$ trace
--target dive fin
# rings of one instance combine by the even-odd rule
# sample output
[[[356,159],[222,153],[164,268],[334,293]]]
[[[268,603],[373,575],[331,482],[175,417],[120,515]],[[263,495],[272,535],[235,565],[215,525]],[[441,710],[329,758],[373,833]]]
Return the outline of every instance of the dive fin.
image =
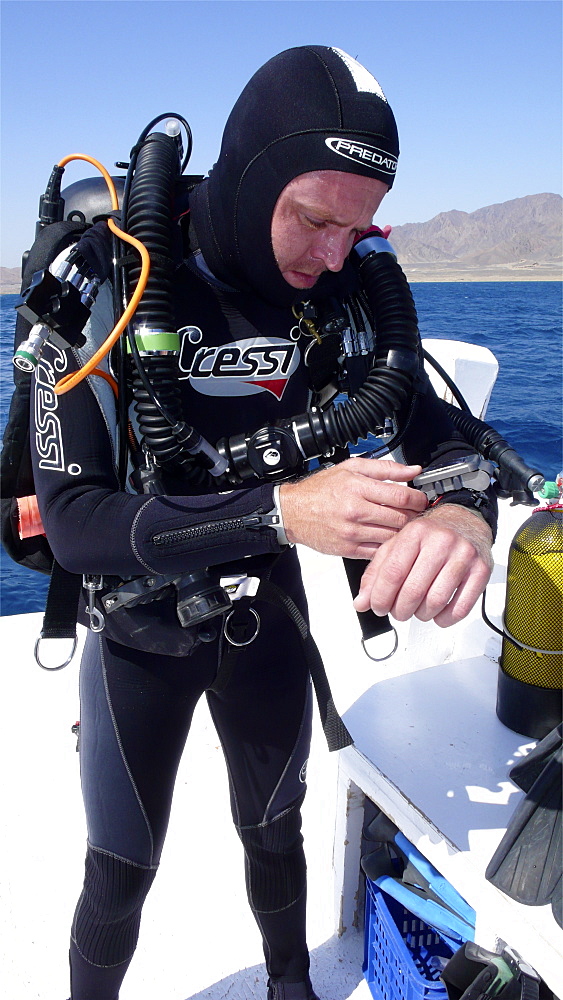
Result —
[[[455,952],[460,943],[473,938],[475,931],[475,912],[448,882],[406,838],[383,812],[379,811],[364,828],[364,839],[376,848],[361,857],[361,867],[369,879],[424,922],[438,931]]]
[[[512,767],[509,773],[510,779],[523,790],[529,792],[534,782],[539,776],[545,765],[548,761],[563,744],[563,722],[545,736],[528,755]]]
[[[547,758],[540,773],[531,786],[525,798],[517,808],[510,821],[505,834],[486,870],[486,878],[513,899],[528,905],[543,905],[552,902],[555,919],[561,922],[562,862],[562,773],[563,749],[560,744]]]
[[[468,942],[454,954],[441,973],[440,978],[446,988],[449,1000],[489,1000],[493,997],[502,1000],[537,1000],[546,994],[538,974],[510,948],[506,947],[501,954],[495,954],[471,942]]]

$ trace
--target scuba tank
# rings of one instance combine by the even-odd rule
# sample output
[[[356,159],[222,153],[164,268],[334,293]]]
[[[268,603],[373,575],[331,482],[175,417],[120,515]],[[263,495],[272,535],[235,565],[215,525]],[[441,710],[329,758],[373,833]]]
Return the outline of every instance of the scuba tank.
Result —
[[[559,500],[537,508],[515,534],[509,551],[502,649],[499,668],[497,699],[497,717],[511,730],[536,739],[542,739],[562,721],[563,629],[563,507],[562,499],[563,473],[558,476],[558,491],[552,488],[556,485],[548,482],[540,494],[552,501],[555,493],[559,492]]]

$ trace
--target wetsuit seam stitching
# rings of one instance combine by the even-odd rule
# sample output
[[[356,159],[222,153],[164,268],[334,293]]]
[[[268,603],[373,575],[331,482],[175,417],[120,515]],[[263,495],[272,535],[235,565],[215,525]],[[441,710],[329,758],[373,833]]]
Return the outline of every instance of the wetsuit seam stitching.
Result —
[[[101,413],[106,429],[112,453],[114,469],[116,468],[116,444],[112,436],[111,430],[108,418],[103,406],[102,401],[98,393],[97,387],[93,384],[95,380],[92,376],[88,376],[86,380],[90,388],[94,395]]]
[[[75,936],[71,932],[71,940],[83,960],[94,968],[110,969],[117,968],[122,965],[131,960],[126,959],[122,962],[109,965],[101,965],[97,963],[90,961],[84,954],[81,950],[78,944]]]
[[[87,844],[90,849],[95,852],[112,858],[132,867],[134,867],[144,871],[154,871],[158,870],[158,864],[143,865],[132,860],[124,857],[106,849],[98,847],[89,840],[88,839]]]
[[[319,61],[323,66],[332,86],[334,95],[335,95],[338,108],[339,120],[339,127],[343,128],[344,125],[343,120],[343,115],[342,104],[339,91],[331,71],[325,61],[320,54],[320,53],[312,49],[309,49],[315,57],[316,56]]]
[[[289,903],[285,906],[278,908],[270,910],[265,910],[263,909],[259,910],[252,904],[252,908],[258,921],[257,915],[261,913],[266,914],[279,913],[284,911],[290,908],[296,904],[300,899],[306,891],[306,886],[304,886],[299,894]]]
[[[282,818],[289,814],[296,806],[302,797],[300,795],[293,803],[270,820],[266,821],[262,821],[256,824],[252,824],[238,825],[238,829],[242,831],[247,830],[253,830],[265,828],[270,826],[277,822]]]
[[[107,679],[107,673],[103,646],[101,636],[99,639],[103,674],[104,687],[106,695],[106,701],[112,722],[114,733],[118,746],[123,765],[125,768],[129,781],[145,823],[150,843],[150,847],[151,865],[154,851],[154,844],[152,832],[148,818],[130,769],[122,744],[111,701]]]
[[[265,808],[261,825],[267,825],[279,817],[276,815],[270,820],[266,819],[271,804],[287,773],[289,766],[293,761],[303,733],[309,704],[311,682],[309,677],[299,731],[295,740],[293,748],[285,767],[271,795]]]
[[[143,567],[153,574],[159,572],[155,569],[142,558],[138,550],[135,540],[135,532],[142,514],[155,498],[151,497],[147,502],[140,507],[136,514],[131,527],[130,538],[130,542],[132,550],[138,560],[143,566]]]
[[[243,828],[240,824],[240,811],[238,797],[235,783],[226,748],[221,737],[221,730],[216,721],[216,714],[208,696],[208,706],[215,726],[219,735],[224,758],[229,778],[230,786],[232,790],[233,801],[236,811],[236,820],[233,816],[234,825],[237,830],[242,830]]]

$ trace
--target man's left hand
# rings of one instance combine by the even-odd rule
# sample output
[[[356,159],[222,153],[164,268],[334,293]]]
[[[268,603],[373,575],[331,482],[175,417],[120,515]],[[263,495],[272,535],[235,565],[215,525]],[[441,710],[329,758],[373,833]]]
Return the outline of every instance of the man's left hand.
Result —
[[[400,622],[414,616],[422,621],[434,620],[439,627],[447,627],[461,620],[468,614],[487,584],[493,565],[491,553],[492,533],[485,520],[469,509],[451,504],[443,504],[412,520],[393,537],[380,545],[363,575],[359,592],[354,602],[355,609],[360,612],[370,608],[378,615],[390,614]]]

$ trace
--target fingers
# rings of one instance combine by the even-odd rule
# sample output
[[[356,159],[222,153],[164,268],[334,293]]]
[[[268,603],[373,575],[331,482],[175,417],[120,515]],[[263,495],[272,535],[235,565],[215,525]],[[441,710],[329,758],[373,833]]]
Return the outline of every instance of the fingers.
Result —
[[[489,579],[491,571],[487,565],[484,564],[463,580],[450,601],[434,618],[435,623],[440,627],[444,628],[457,623],[467,616],[483,592]]]
[[[361,459],[352,459],[320,471],[298,482],[283,484],[280,491],[280,499],[287,538],[292,542],[301,543],[325,553],[358,558],[371,558],[378,546],[390,539],[426,508],[427,502],[424,494],[403,484],[420,472],[420,466],[405,466],[392,461],[376,461]]]
[[[398,528],[403,527],[407,520],[425,510],[427,506],[427,498],[423,492],[400,484],[408,482],[420,473],[421,465],[405,465],[389,460],[372,460],[357,458],[349,460],[339,468],[360,477],[359,487],[366,499],[372,504],[381,504],[399,511],[412,512],[409,516],[395,521],[393,526]]]
[[[371,478],[385,480],[401,481],[406,482],[411,480],[422,471],[421,465],[405,465],[390,459],[366,459],[359,457],[349,458],[344,464],[353,471]]]
[[[420,543],[418,538],[403,531],[400,545],[393,545],[391,539],[378,548],[362,577],[359,592],[353,603],[356,611],[365,611],[370,608],[375,614],[382,616],[392,612],[399,594],[414,567],[420,552]]]
[[[462,619],[468,614],[486,585],[491,569],[490,559],[470,541],[450,528],[437,530],[424,518],[379,547],[362,578],[359,594],[353,604],[357,611],[373,610],[378,616],[389,613],[400,622],[414,616],[423,621],[435,620],[440,627],[446,627]]]

